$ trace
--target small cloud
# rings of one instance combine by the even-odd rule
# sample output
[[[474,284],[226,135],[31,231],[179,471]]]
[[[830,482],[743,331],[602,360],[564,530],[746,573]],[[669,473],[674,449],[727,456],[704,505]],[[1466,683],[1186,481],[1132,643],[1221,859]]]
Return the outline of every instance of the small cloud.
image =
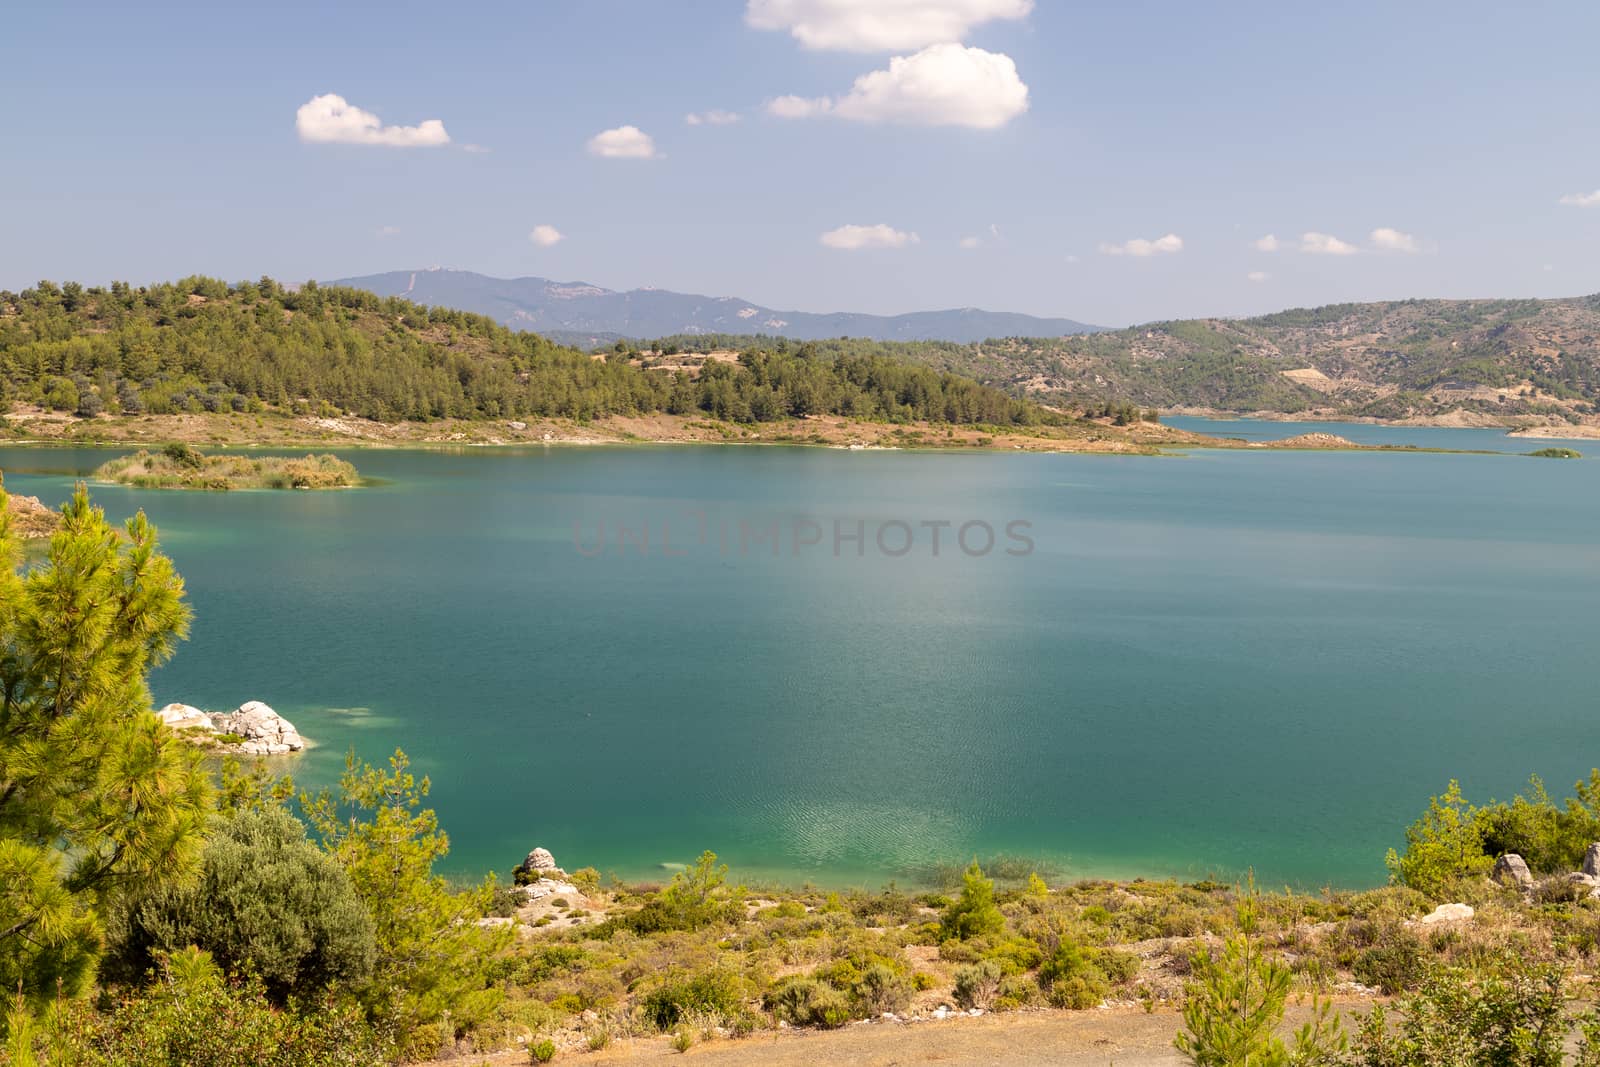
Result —
[[[1544,264],[1542,268],[1543,272],[1552,272],[1554,268],[1553,264]]]
[[[896,230],[887,224],[868,225],[845,225],[820,235],[820,243],[829,248],[852,251],[866,249],[900,248],[921,242],[917,233]]]
[[[959,247],[966,250],[976,249],[980,247],[983,243],[981,238],[976,236],[968,236],[963,238],[959,242]]]
[[[400,228],[392,225],[386,225],[378,228],[375,235],[379,238],[385,238],[397,235],[401,233]]]
[[[729,125],[738,123],[741,117],[737,112],[715,109],[702,112],[689,113],[685,117],[686,124],[692,126],[710,125],[717,126]]]
[[[887,68],[857,77],[850,92],[837,98],[785,96],[768,102],[767,111],[776,117],[792,119],[814,118],[827,115],[867,123],[889,122],[933,126],[961,126],[980,129],[1000,128],[1029,109],[1029,91],[1009,56],[955,43],[935,44],[912,55],[892,57]]]
[[[972,28],[995,19],[1022,19],[1033,10],[1033,0],[833,0],[747,0],[746,22],[755,29],[788,31],[805,49],[880,52],[918,48],[933,44],[963,39]]]
[[[1595,207],[1600,206],[1600,188],[1592,192],[1569,194],[1561,197],[1559,202],[1563,205],[1581,207]]]
[[[376,115],[350,104],[341,95],[325,94],[314,97],[296,111],[296,129],[301,140],[308,143],[340,143],[392,147],[434,147],[448,144],[450,139],[441,120],[429,119],[416,126],[385,126]]]
[[[1300,249],[1303,253],[1312,254],[1344,256],[1355,255],[1359,250],[1354,246],[1331,235],[1314,231],[1303,233],[1301,240]]]
[[[1269,233],[1256,240],[1254,244],[1255,249],[1261,252],[1268,253],[1274,253],[1280,250],[1280,243],[1278,238],[1273,234]]]
[[[1267,272],[1259,271],[1251,271],[1246,276],[1248,281],[1255,283],[1262,283],[1268,281],[1270,276]]]
[[[535,244],[541,247],[552,247],[565,239],[565,235],[553,226],[546,224],[539,224],[529,233],[529,239]]]
[[[1131,239],[1121,244],[1102,243],[1098,248],[1103,254],[1115,256],[1128,256],[1141,258],[1165,254],[1175,254],[1183,249],[1183,241],[1178,235],[1171,233],[1153,240],[1139,238]]]
[[[615,159],[653,159],[658,157],[654,139],[635,126],[626,125],[621,127],[606,130],[592,137],[587,146],[590,153],[599,157]]]
[[[465,143],[460,146],[463,151],[473,154],[486,154],[490,153],[490,149],[482,145],[474,143]]]
[[[794,95],[785,95],[769,101],[767,105],[767,112],[775,117],[787,119],[803,119],[815,117],[829,113],[833,107],[833,101],[827,97],[807,98]]]
[[[1371,243],[1379,249],[1413,254],[1419,253],[1421,249],[1414,236],[1391,228],[1377,228],[1370,235]]]
[[[1074,254],[1068,254],[1065,258],[1065,262],[1071,264],[1075,264],[1080,261],[1078,256]]]

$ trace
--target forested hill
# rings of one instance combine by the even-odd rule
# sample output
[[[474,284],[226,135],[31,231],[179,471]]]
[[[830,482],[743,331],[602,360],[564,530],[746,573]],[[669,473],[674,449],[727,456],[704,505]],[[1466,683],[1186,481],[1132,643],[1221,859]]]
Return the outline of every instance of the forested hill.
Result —
[[[679,333],[739,332],[808,340],[847,336],[889,340],[941,339],[971,342],[998,335],[1059,336],[1097,329],[1074,320],[963,308],[889,316],[846,313],[816,313],[774,310],[736,297],[711,297],[651,288],[621,292],[582,282],[560,282],[534,277],[500,279],[467,271],[434,269],[392,272],[342,280],[333,283],[480,313],[514,328],[532,330],[580,344],[655,337]]]
[[[118,282],[106,288],[44,282],[19,294],[0,291],[0,401],[29,402],[81,415],[281,410],[304,414],[346,412],[382,421],[535,417],[579,419],[661,412],[752,422],[823,413],[868,420],[1020,425],[1063,421],[1063,417],[973,381],[876,353],[834,354],[781,342],[732,360],[665,366],[655,359],[592,356],[531,333],[513,332],[484,316],[310,282],[294,291],[270,279],[234,284],[196,277],[140,289]]]
[[[1390,418],[1432,416],[1457,411],[1498,418],[1531,416],[1570,421],[1593,420],[1600,400],[1600,296],[1554,300],[1411,301],[1334,305],[1243,320],[1206,319],[1155,323],[1129,329],[1062,338],[992,340],[974,344],[823,342],[827,352],[886,355],[965,375],[1020,396],[1032,396],[1053,404],[1089,407],[1102,400],[1157,408],[1208,407],[1227,411],[1336,414]],[[740,338],[678,337],[668,342],[686,347],[742,347]]]

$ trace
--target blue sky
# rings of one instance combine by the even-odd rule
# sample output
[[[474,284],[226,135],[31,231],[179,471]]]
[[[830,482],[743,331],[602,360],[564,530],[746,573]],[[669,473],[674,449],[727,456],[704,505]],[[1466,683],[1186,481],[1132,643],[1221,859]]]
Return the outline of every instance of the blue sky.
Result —
[[[427,266],[738,296],[780,309],[894,312],[971,305],[1117,324],[1169,317],[1242,314],[1337,301],[1429,296],[1570,296],[1600,290],[1600,65],[1600,4],[1586,3],[1067,3],[1054,0],[552,0],[453,5],[391,2],[381,4],[32,4],[9,12],[0,42],[0,96],[9,104],[0,167],[0,287],[20,288],[40,278],[151,281],[193,273],[300,280]],[[715,110],[739,116],[734,122],[686,122]]]

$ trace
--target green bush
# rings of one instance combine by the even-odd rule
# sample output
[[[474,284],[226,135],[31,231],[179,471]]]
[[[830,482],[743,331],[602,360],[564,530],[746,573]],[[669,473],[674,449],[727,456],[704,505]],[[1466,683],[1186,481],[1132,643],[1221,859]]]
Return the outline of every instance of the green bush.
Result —
[[[830,1029],[844,1025],[850,1018],[849,1004],[845,994],[826,983],[808,977],[793,977],[781,982],[765,995],[764,1004],[778,1019],[797,1026],[813,1026]]]
[[[942,932],[944,937],[963,941],[975,937],[997,934],[1004,928],[1005,918],[995,903],[993,882],[986,878],[975,860],[964,872],[962,895],[946,909],[942,918]]]
[[[646,1019],[659,1031],[667,1031],[677,1026],[690,1013],[713,1012],[729,1015],[736,1013],[743,1004],[735,977],[725,971],[711,970],[690,977],[670,980],[647,993],[641,1001],[641,1008]]]
[[[1361,951],[1352,963],[1352,970],[1357,980],[1366,985],[1378,988],[1384,995],[1394,995],[1414,988],[1423,977],[1426,968],[1423,945],[1415,935],[1402,927],[1392,929],[1382,943]]]
[[[530,1047],[531,1063],[542,1064],[551,1062],[557,1054],[557,1049],[553,1041],[549,1039],[543,1039]]]
[[[999,991],[1002,975],[1000,966],[992,961],[986,961],[958,967],[955,972],[954,999],[958,1006],[967,1009],[975,1008],[987,1009],[992,1006]]]
[[[903,1012],[910,1004],[913,993],[912,983],[904,974],[892,967],[882,963],[874,963],[867,967],[854,987],[854,993],[859,1013],[865,1017],[875,1017],[887,1013]]]
[[[275,1002],[283,1003],[291,996],[312,995],[335,984],[358,983],[372,972],[375,952],[373,923],[340,866],[307,839],[302,824],[282,808],[242,812],[225,821],[204,846],[199,881],[189,886],[167,884],[142,897],[112,923],[113,942],[105,970],[110,977],[135,983],[164,955],[193,945],[209,952],[230,975],[255,975]]]
[[[227,984],[217,975],[181,981],[168,977],[140,996],[121,1002],[109,1012],[96,1014],[85,1004],[72,1002],[44,1040],[53,1055],[43,1062],[81,1067],[332,1067],[368,1067],[393,1060],[394,1045],[386,1036],[370,1027],[358,1009],[338,1001],[312,1002],[289,1012],[275,1006],[258,983]]]
[[[1390,849],[1386,863],[1394,879],[1427,895],[1433,901],[1443,901],[1463,880],[1487,874],[1493,862],[1483,849],[1483,826],[1477,809],[1464,799],[1458,781],[1452,780],[1444,794],[1431,798],[1427,812],[1406,830],[1407,847],[1403,856]]]

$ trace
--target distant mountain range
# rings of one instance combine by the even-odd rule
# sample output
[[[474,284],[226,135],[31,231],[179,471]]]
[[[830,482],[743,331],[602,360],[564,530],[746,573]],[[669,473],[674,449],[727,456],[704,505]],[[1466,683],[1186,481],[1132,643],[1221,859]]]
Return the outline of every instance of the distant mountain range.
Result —
[[[536,277],[501,279],[465,271],[430,269],[341,279],[331,283],[489,316],[510,327],[535,331],[567,343],[596,344],[623,339],[651,339],[681,334],[765,334],[807,340],[847,337],[889,341],[938,340],[967,343],[1002,337],[1057,337],[1098,331],[1098,327],[1071,320],[967,308],[889,316],[842,313],[823,314],[775,310],[734,297],[708,297],[651,288],[620,292],[581,282],[558,282]]]

